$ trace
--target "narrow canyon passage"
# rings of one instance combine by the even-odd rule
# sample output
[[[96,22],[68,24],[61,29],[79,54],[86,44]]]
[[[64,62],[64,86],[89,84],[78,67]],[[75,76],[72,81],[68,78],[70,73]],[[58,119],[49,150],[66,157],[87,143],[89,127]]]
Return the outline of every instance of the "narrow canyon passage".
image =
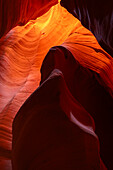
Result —
[[[43,0],[45,1],[29,0],[25,1],[17,0],[17,2],[13,0],[5,2],[1,0],[0,5],[1,12],[0,13],[0,66],[0,170],[17,170],[34,169],[45,170],[60,169],[64,170],[85,169],[113,169],[112,158],[113,146],[112,148],[113,138],[113,70],[112,47],[112,39],[100,36],[108,43],[105,48],[98,37],[96,30],[90,29],[80,18],[80,11],[78,16],[72,12],[76,1],[72,0],[68,2],[65,0],[61,1],[61,5],[57,0]],[[90,24],[94,24],[91,16]],[[110,17],[109,22],[113,22]],[[111,30],[109,35],[113,35]],[[93,18],[95,16],[92,11]],[[110,13],[112,17],[111,8]],[[112,30],[112,24],[110,29]],[[108,35],[106,31],[106,36]]]

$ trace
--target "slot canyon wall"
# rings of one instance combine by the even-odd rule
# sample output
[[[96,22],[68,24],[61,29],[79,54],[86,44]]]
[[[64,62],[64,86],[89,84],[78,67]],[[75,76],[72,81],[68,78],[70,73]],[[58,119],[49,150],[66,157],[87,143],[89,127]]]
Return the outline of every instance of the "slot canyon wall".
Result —
[[[49,170],[53,170],[98,169],[104,170],[107,169],[113,169],[112,157],[113,149],[113,57],[113,13],[112,2],[108,0],[108,2],[89,0],[62,0],[61,2],[56,0],[0,0],[0,170],[23,170],[28,169]]]

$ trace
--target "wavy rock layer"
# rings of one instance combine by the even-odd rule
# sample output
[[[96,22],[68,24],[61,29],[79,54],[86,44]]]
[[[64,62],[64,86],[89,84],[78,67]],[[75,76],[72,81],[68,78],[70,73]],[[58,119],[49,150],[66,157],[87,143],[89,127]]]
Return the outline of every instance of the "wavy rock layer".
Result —
[[[94,71],[100,75],[101,79],[104,83],[104,85],[111,94],[112,97],[113,95],[113,58],[106,52],[101,48],[97,42],[96,38],[93,36],[91,32],[83,27],[79,21],[76,22],[76,26],[74,29],[72,34],[66,39],[62,45],[63,46],[69,50],[73,55],[76,60],[84,67],[88,68]]]
[[[0,103],[0,108],[1,112],[0,119],[0,157],[9,159],[11,158],[12,132],[12,122],[17,112],[22,105],[31,93],[38,87],[40,80],[40,70],[41,64],[44,58],[51,46],[58,45],[62,43],[68,36],[71,32],[75,23],[74,17],[70,13],[67,17],[67,11],[58,5],[57,5],[41,17],[29,22],[24,26],[17,26],[12,30],[2,39],[0,48],[1,48],[0,52],[1,57],[0,74],[0,96],[1,94]],[[70,21],[72,21],[70,25],[69,24]],[[5,163],[6,166],[6,160]]]

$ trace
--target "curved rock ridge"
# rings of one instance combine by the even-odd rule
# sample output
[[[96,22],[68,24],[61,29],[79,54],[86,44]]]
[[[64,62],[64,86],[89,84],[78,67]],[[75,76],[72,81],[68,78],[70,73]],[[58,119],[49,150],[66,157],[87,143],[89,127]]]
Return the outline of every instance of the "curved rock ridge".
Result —
[[[74,170],[75,168],[82,169],[101,169],[106,169],[102,166],[99,155],[99,150],[98,139],[94,132],[93,127],[94,126],[91,118],[87,112],[82,107],[72,96],[68,89],[64,80],[63,74],[56,68],[51,74],[31,96],[27,100],[21,108],[17,114],[14,120],[13,125],[13,148],[12,157],[13,169],[21,170],[28,169],[50,169],[48,170],[57,169],[61,169],[66,170],[70,169]],[[85,117],[87,117],[87,125],[83,124],[83,122]]]
[[[58,3],[58,0],[25,0],[9,0],[3,1],[5,0],[0,0],[0,38],[6,34],[8,32],[14,27],[18,25],[25,25],[29,20],[34,19],[35,19],[40,16],[47,12],[52,6]]]
[[[106,1],[100,0],[91,0],[93,1],[87,0],[69,0],[71,1],[65,0],[61,0],[61,5],[64,7],[77,18],[81,21],[81,23],[93,33],[97,39],[99,43],[105,51],[107,51],[113,58],[113,2],[110,0]]]
[[[62,46],[63,46],[69,50],[73,55],[74,57],[83,67],[91,69],[93,71],[94,71],[100,75],[102,81],[103,81],[102,83],[107,89],[110,93],[112,97],[113,95],[113,59],[107,52],[103,50],[97,42],[96,38],[93,36],[91,32],[83,27],[79,21],[78,22],[77,20],[76,25],[71,35],[63,42]]]
[[[74,57],[71,52],[67,49],[61,46],[57,46],[50,49],[44,60],[42,64],[41,71],[41,83],[45,80],[46,80],[49,75],[52,71],[54,69],[60,69],[63,73],[66,84],[73,97],[86,109],[93,118],[95,123],[95,125],[94,129],[96,130],[96,134],[98,135],[100,143],[100,154],[102,159],[107,166],[108,167],[112,169],[112,155],[113,149],[112,151],[113,135],[112,131],[113,127],[113,99],[109,93],[106,90],[100,83],[100,78],[98,74],[91,70],[82,66]],[[84,118],[84,122],[81,123],[86,124],[87,124],[88,118]],[[66,105],[65,104],[65,108],[70,106],[68,105],[70,104]],[[80,115],[78,111],[78,113],[79,117]],[[78,118],[80,122],[80,117]],[[77,115],[74,116],[77,118]],[[106,133],[106,131],[108,132],[110,133]]]

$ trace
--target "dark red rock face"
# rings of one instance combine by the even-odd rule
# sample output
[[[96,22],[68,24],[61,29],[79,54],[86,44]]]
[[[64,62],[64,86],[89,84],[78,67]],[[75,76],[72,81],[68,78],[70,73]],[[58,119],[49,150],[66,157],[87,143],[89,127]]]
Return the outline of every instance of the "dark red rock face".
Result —
[[[113,15],[112,2],[108,0],[109,2],[93,0],[62,0],[60,6],[60,1],[54,0],[0,0],[0,91],[0,170],[73,170],[77,169],[82,170],[100,170],[113,169],[112,155],[113,151],[113,61]]]
[[[96,128],[96,133],[98,136],[101,144],[100,147],[100,153],[101,157],[104,161],[109,167],[112,167],[112,154],[113,150],[112,146],[113,140],[113,132],[112,134],[113,126],[113,122],[112,124],[113,116],[113,100],[111,96],[106,91],[104,87],[102,87],[98,81],[99,79],[99,75],[92,71],[88,69],[83,67],[76,61],[72,55],[66,48],[62,47],[58,46],[60,47],[53,47],[48,53],[43,62],[41,70],[42,79],[42,83],[45,80],[54,68],[59,69],[61,70],[64,76],[67,85],[70,91],[74,98],[76,98],[82,105],[90,114],[94,119]],[[87,121],[86,118],[84,123]],[[110,133],[106,133],[106,131],[108,132]]]
[[[72,169],[92,169],[100,169],[100,160],[98,150],[98,139],[93,130],[94,129],[94,125],[89,115],[71,95],[66,86],[63,75],[59,70],[54,70],[52,73],[32,95],[25,103],[20,110],[16,116],[13,125],[13,169],[46,169],[50,170],[55,169],[61,169],[65,170]],[[74,116],[78,118],[74,120]],[[87,120],[84,122],[85,118]],[[23,159],[20,158],[23,157]]]

